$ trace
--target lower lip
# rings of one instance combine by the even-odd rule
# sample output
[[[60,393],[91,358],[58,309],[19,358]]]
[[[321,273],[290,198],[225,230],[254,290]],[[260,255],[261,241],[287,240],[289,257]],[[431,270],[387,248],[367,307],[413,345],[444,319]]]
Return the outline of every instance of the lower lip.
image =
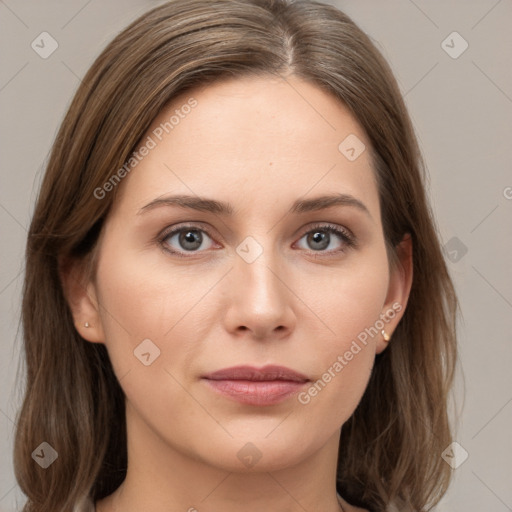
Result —
[[[218,380],[204,379],[215,391],[244,404],[265,406],[280,403],[298,392],[307,382],[284,381],[280,380],[268,381],[226,380]]]

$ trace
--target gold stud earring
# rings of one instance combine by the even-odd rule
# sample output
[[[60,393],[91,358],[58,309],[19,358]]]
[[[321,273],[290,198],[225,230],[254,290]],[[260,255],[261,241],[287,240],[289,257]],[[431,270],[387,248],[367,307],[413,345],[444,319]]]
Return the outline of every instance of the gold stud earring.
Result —
[[[386,342],[388,342],[390,340],[390,336],[386,333],[384,329],[382,329],[381,332],[383,337]]]
[[[86,327],[84,328],[89,328],[90,326],[89,322],[85,322],[84,326]]]

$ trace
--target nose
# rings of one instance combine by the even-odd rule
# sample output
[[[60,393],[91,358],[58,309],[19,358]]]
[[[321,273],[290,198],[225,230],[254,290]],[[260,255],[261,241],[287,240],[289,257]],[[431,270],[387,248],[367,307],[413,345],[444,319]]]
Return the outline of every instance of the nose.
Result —
[[[295,326],[296,320],[294,309],[294,295],[286,281],[287,274],[284,270],[284,263],[279,264],[270,251],[265,251],[254,261],[250,263],[238,257],[226,283],[228,306],[226,310],[225,320],[227,330],[236,337],[243,338],[249,338],[261,341],[282,339],[290,335]]]

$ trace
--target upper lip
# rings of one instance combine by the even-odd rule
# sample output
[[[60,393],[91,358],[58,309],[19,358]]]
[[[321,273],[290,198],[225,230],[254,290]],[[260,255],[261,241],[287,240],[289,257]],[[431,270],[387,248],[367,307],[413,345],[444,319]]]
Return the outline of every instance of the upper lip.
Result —
[[[244,366],[236,366],[215,371],[204,376],[204,378],[211,380],[237,380],[260,381],[271,381],[280,380],[284,381],[305,382],[309,380],[305,375],[286,367],[275,365],[268,365],[261,368],[246,365]]]

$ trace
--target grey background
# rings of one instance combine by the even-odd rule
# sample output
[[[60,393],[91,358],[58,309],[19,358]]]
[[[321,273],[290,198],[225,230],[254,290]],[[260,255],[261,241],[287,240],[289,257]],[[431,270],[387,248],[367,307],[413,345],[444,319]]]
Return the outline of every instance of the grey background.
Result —
[[[441,0],[329,1],[346,12],[371,36],[394,70],[408,106],[430,174],[429,193],[444,244],[449,268],[458,292],[463,313],[459,326],[460,362],[453,410],[460,416],[455,439],[470,455],[454,472],[454,483],[437,511],[446,512],[483,510],[495,512],[512,511],[512,376],[512,274],[510,265],[512,244],[512,2],[508,0]],[[74,0],[70,1],[0,0],[2,66],[0,70],[1,145],[0,220],[1,259],[0,276],[1,340],[0,381],[0,512],[20,510],[24,499],[15,482],[12,465],[14,419],[20,398],[20,388],[15,385],[21,338],[18,328],[23,272],[23,255],[26,233],[43,169],[56,131],[78,83],[103,46],[133,19],[160,2],[145,0]],[[30,46],[43,30],[49,33],[60,45],[53,54],[44,60]],[[453,58],[443,49],[461,50],[461,40],[444,40],[455,30],[470,46],[457,58]]]

